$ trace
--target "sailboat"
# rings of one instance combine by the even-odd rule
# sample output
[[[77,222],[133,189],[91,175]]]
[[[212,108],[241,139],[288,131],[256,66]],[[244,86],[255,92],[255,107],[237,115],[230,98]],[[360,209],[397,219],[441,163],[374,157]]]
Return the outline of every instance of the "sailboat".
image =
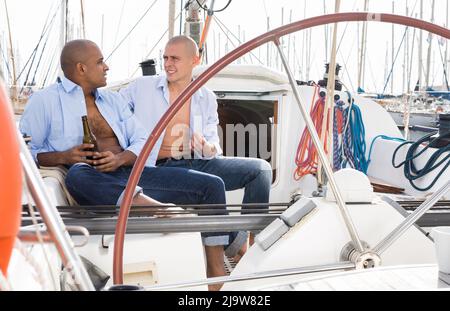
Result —
[[[338,13],[310,18],[289,24],[273,30],[243,44],[209,67],[199,67],[193,82],[177,99],[155,128],[136,162],[120,210],[99,207],[88,211],[82,207],[70,206],[61,185],[59,172],[48,173],[43,179],[35,166],[24,142],[16,137],[9,138],[21,147],[11,151],[21,162],[28,191],[32,197],[24,202],[32,204],[22,216],[22,228],[18,235],[24,241],[41,245],[39,249],[20,244],[8,250],[12,255],[3,286],[13,289],[89,290],[107,288],[113,285],[132,284],[149,290],[178,289],[206,289],[208,284],[225,283],[224,290],[267,288],[280,280],[284,282],[327,271],[362,270],[376,268],[381,265],[424,264],[436,266],[433,242],[425,231],[413,224],[442,198],[449,198],[450,171],[444,170],[426,195],[414,189],[400,169],[391,168],[389,156],[402,143],[397,140],[376,140],[381,135],[400,138],[401,134],[393,120],[378,104],[366,98],[332,90],[344,104],[349,102],[359,107],[365,130],[361,137],[366,145],[370,145],[370,161],[364,173],[348,166],[334,171],[324,144],[310,116],[313,106],[324,99],[318,86],[297,85],[279,40],[284,35],[319,25],[349,21],[387,22],[408,25],[431,31],[450,39],[450,30],[423,21],[401,16],[367,13]],[[227,193],[227,201],[233,214],[221,217],[193,216],[183,213],[167,214],[168,218],[151,218],[151,209],[130,210],[130,189],[134,188],[156,139],[168,122],[167,115],[179,109],[204,83],[217,94],[221,118],[228,124],[257,124],[254,139],[268,149],[253,155],[266,158],[272,165],[274,178],[271,189],[271,212],[263,215],[239,215],[238,207],[243,191]],[[199,231],[206,227],[213,231],[241,229],[261,231],[256,241],[227,277],[206,280],[205,264]],[[264,43],[275,44],[285,69],[282,73],[260,66],[229,64]],[[318,168],[294,178],[299,169],[295,159],[303,133],[309,137],[309,145],[314,146],[316,155],[312,163],[320,163],[323,176],[319,177]],[[369,177],[377,179],[377,184],[410,195],[424,197],[415,211],[409,214],[397,204],[399,197],[374,192]],[[421,179],[421,185],[430,184],[443,166],[438,166],[434,173]],[[5,113],[2,121],[12,123],[12,117]],[[232,148],[224,148],[232,157],[236,151]],[[8,107],[7,99],[2,98],[2,107]],[[21,169],[11,171],[18,177]],[[190,215],[196,208],[187,207]],[[16,198],[11,204],[20,205]],[[432,156],[429,150],[424,159]],[[70,238],[69,231],[77,235]],[[336,81],[329,76],[330,83]]]

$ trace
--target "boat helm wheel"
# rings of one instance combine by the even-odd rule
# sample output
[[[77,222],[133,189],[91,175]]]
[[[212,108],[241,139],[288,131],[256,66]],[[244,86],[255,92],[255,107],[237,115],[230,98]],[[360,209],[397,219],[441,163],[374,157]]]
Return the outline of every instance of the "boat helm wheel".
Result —
[[[121,284],[123,280],[123,254],[124,238],[134,190],[140,178],[146,162],[154,146],[168,124],[182,107],[194,93],[215,75],[228,65],[240,57],[245,55],[261,45],[272,42],[277,46],[283,59],[282,49],[280,45],[280,38],[295,32],[317,26],[334,23],[343,22],[357,21],[381,22],[404,25],[424,30],[450,40],[450,30],[446,28],[421,20],[403,16],[381,13],[359,12],[347,12],[345,13],[337,13],[309,18],[279,27],[261,35],[243,44],[227,54],[218,61],[212,65],[189,84],[187,88],[181,93],[156,125],[153,130],[135,162],[125,190],[119,212],[115,235],[114,246],[114,259],[113,264],[114,284]],[[375,257],[369,254],[363,252],[356,258],[364,259],[362,265],[371,265],[376,263]],[[352,236],[354,241],[360,241],[352,230]],[[289,77],[293,74],[289,72]],[[313,132],[317,135],[317,131]]]
[[[356,270],[373,268],[377,267],[381,265],[381,259],[377,253],[371,251],[367,251],[362,253],[357,253],[356,251],[354,258],[353,258],[355,265]]]
[[[357,251],[352,241],[348,243],[343,247],[341,252],[340,259],[342,261],[350,261],[355,263],[355,269],[365,269],[377,267],[381,264],[381,260],[378,254],[374,252],[370,251],[370,247],[368,243],[362,240],[361,242],[365,251],[361,253]]]

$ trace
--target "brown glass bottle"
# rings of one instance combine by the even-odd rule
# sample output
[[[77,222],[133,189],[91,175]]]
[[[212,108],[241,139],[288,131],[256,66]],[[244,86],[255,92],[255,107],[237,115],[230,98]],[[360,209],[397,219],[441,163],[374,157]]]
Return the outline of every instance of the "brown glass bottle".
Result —
[[[95,136],[90,129],[88,121],[87,116],[82,116],[83,132],[83,144],[93,144],[94,148],[85,149],[85,151],[90,151],[97,152],[98,150],[97,141]],[[93,158],[91,157],[87,157],[88,160],[93,160]]]

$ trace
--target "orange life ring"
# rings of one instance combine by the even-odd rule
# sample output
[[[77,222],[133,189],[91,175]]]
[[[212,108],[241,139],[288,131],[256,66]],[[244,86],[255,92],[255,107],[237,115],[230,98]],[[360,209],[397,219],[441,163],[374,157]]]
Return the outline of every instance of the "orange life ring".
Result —
[[[6,275],[8,266],[20,224],[21,208],[21,203],[22,173],[20,159],[19,155],[20,151],[16,127],[14,123],[12,107],[7,96],[3,82],[0,79],[0,123],[1,127],[0,134],[0,231],[0,269],[4,275]]]

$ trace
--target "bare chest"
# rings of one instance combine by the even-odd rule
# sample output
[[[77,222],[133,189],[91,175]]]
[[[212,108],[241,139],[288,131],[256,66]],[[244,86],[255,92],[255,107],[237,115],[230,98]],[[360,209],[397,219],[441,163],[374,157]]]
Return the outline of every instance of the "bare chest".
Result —
[[[87,100],[87,113],[90,126],[92,131],[97,138],[97,139],[101,138],[105,138],[116,137],[112,129],[108,123],[99,111],[93,100]]]
[[[168,124],[167,128],[172,128],[178,126],[189,127],[190,123],[190,113],[191,101],[189,100],[190,101],[186,102]],[[172,105],[173,101],[176,99],[176,96],[172,97],[172,95],[170,99]]]

